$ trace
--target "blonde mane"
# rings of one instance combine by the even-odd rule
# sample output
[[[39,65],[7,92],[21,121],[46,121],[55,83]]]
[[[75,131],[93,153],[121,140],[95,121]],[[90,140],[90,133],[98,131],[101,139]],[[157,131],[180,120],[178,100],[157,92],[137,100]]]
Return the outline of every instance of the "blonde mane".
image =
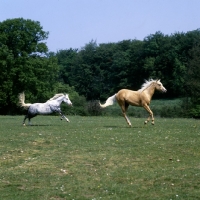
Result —
[[[50,101],[54,100],[61,96],[64,96],[66,94],[60,93],[59,94],[55,94],[53,97],[48,100],[47,101],[47,102]]]
[[[151,85],[151,84],[156,82],[156,80],[151,79],[149,80],[145,80],[145,83],[142,84],[141,89],[137,90],[141,92],[143,91]]]

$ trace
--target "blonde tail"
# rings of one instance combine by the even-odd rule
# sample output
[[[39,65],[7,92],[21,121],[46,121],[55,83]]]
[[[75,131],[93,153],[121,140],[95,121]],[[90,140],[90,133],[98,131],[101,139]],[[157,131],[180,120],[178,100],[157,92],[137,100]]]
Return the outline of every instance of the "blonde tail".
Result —
[[[108,106],[113,105],[116,100],[116,99],[115,95],[114,95],[110,97],[106,100],[105,104],[101,105],[103,104],[99,103],[101,108],[104,108]]]
[[[28,109],[29,108],[31,104],[29,103],[26,104],[25,101],[25,96],[24,92],[23,92],[19,94],[19,105],[25,109]]]

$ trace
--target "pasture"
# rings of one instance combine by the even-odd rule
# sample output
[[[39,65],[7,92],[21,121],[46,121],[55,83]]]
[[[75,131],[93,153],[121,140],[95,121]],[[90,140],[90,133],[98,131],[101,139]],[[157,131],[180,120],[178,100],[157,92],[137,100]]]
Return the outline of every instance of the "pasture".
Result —
[[[192,200],[199,199],[200,195],[200,121],[192,119],[181,119],[155,118],[155,124],[153,127],[151,124],[143,125],[145,118],[136,118],[130,117],[133,127],[129,128],[123,117],[91,117],[67,116],[71,122],[61,121],[59,116],[38,116],[32,119],[32,126],[22,126],[23,116],[0,116],[0,199],[5,200],[30,200],[35,199],[40,200],[89,200],[111,199],[116,200],[142,200],[146,199],[151,200],[159,199],[166,200],[182,199]]]

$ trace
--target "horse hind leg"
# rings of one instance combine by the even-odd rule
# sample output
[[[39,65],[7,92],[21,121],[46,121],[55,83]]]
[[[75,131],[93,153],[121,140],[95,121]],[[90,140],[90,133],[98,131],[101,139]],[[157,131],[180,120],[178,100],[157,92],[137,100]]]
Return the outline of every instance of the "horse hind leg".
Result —
[[[23,125],[26,126],[25,122],[28,117],[28,124],[31,125],[32,125],[31,122],[31,118],[35,117],[37,114],[32,115],[29,113],[26,115],[25,116],[23,121]]]
[[[32,125],[30,116],[28,119],[29,121],[29,125],[31,126]]]
[[[128,103],[120,104],[119,102],[119,104],[121,107],[122,113],[128,125],[131,127],[132,125],[129,119],[126,114],[126,112],[128,108],[129,104]]]
[[[129,126],[131,127],[132,125],[128,117],[124,111],[123,114],[123,115]]]
[[[28,124],[31,125],[31,118],[26,115],[23,121],[23,126],[26,126],[25,122],[28,117]]]
[[[23,122],[23,126],[26,126],[25,122],[28,117],[28,115],[25,115]]]

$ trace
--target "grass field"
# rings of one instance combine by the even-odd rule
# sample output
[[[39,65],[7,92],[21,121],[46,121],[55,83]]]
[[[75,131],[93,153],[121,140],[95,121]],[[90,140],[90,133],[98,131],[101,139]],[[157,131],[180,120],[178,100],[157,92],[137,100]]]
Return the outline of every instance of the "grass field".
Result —
[[[180,119],[156,118],[154,127],[150,124],[143,126],[144,119],[130,117],[133,127],[128,127],[122,117],[91,117],[69,116],[70,123],[60,120],[58,116],[39,116],[32,119],[32,126],[22,126],[23,116],[0,116],[0,199],[5,200],[73,200],[98,200],[102,199],[125,200],[137,199],[142,200],[153,200],[157,199],[162,200],[179,200],[177,199],[195,200],[199,199],[200,195],[200,121],[191,119]]]

